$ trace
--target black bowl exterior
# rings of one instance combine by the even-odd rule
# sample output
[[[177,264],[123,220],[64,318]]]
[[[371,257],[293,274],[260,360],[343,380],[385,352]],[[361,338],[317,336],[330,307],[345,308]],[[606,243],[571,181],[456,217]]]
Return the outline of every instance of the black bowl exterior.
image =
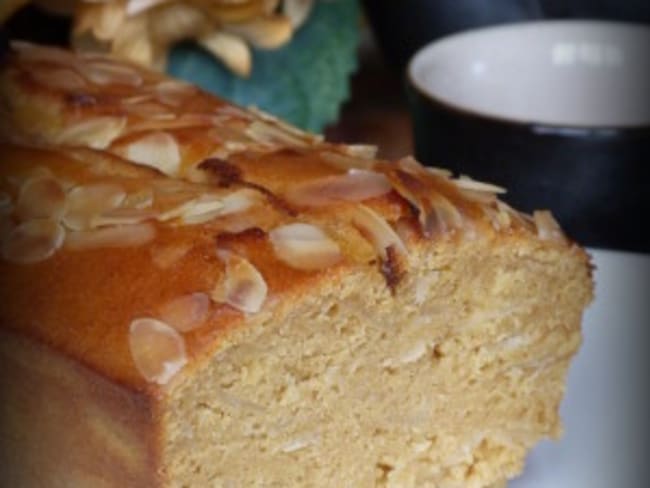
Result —
[[[569,236],[584,245],[644,252],[650,252],[650,232],[646,229],[650,216],[650,126],[625,129],[593,129],[547,126],[507,121],[460,110],[421,92],[409,81],[407,90],[414,124],[416,157],[424,164],[447,167],[456,173],[505,186],[508,191],[502,199],[521,210],[550,209]]]
[[[455,32],[484,26],[538,19],[543,18],[539,0],[501,0],[487,4],[484,0],[362,0],[371,28],[384,56],[393,68],[399,73],[403,71],[412,55],[420,48],[430,41]]]

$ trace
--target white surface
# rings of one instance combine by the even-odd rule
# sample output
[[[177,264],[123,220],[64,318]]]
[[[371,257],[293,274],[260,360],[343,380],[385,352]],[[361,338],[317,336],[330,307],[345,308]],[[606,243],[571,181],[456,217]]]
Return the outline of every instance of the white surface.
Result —
[[[589,21],[541,21],[478,29],[450,36],[429,44],[416,54],[409,67],[410,77],[420,90],[457,108],[498,118],[546,124],[586,127],[618,127],[650,125],[650,27],[624,23]]]
[[[650,313],[650,255],[591,250],[596,266],[596,299],[587,312],[583,323],[584,343],[570,370],[567,391],[561,410],[565,431],[562,441],[541,443],[530,455],[523,476],[509,484],[509,488],[638,488],[650,486],[650,438],[648,434],[649,399]]]

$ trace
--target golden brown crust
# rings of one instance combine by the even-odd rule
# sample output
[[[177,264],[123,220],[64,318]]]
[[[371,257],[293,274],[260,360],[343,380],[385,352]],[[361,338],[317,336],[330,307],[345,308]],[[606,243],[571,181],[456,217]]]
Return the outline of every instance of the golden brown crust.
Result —
[[[138,215],[142,243],[117,246],[87,245],[88,233],[113,227],[114,222],[72,224],[57,213],[60,242],[49,257],[25,264],[11,247],[0,262],[1,327],[35,338],[107,377],[131,387],[153,391],[167,380],[148,378],[136,364],[129,326],[136,317],[158,318],[161,305],[194,292],[211,296],[208,318],[192,330],[167,335],[189,359],[214,351],[227,329],[244,321],[261,297],[262,310],[305,290],[314,282],[356,266],[371,266],[383,273],[390,288],[398,287],[401,275],[408,272],[408,249],[429,242],[482,238],[499,239],[499,234],[520,235],[522,239],[542,239],[552,246],[571,246],[548,218],[538,221],[514,211],[495,198],[499,189],[470,180],[454,180],[442,171],[426,170],[410,158],[394,163],[372,161],[353,147],[333,145],[289,127],[265,115],[234,107],[197,89],[136,68],[95,57],[75,57],[65,51],[17,44],[0,76],[2,107],[0,189],[10,200],[3,240],[23,221],[15,209],[25,184],[45,172],[67,192],[68,213],[71,191],[82,185],[110,183],[127,194],[122,202],[153,191],[153,203],[143,210],[133,203],[127,210]],[[307,231],[308,246],[315,259],[298,255],[305,250],[278,230],[288,226],[290,235]],[[223,289],[228,279],[239,285],[250,264],[257,273],[247,291]],[[243,199],[245,208],[221,213],[219,206],[235,193]],[[245,263],[230,266],[218,249],[230,252]],[[197,212],[198,202],[215,204],[215,214]],[[186,202],[192,202],[190,215],[179,213]]]

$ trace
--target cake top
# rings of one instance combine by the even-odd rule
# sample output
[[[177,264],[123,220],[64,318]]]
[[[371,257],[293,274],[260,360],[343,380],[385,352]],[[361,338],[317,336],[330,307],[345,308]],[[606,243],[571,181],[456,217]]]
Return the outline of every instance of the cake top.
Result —
[[[412,252],[425,245],[469,239],[495,239],[501,234],[515,234],[561,246],[570,245],[548,211],[524,216],[496,198],[502,188],[420,165],[411,157],[393,162],[376,160],[373,147],[330,144],[259,111],[239,108],[182,82],[98,56],[78,56],[68,51],[15,42],[0,71],[0,301],[0,329],[29,336],[130,388],[154,391],[167,388],[191,360],[215,350],[231,328],[239,327],[319,280],[326,280],[355,267],[366,267],[384,276],[387,293],[399,292],[400,280],[413,264]]]

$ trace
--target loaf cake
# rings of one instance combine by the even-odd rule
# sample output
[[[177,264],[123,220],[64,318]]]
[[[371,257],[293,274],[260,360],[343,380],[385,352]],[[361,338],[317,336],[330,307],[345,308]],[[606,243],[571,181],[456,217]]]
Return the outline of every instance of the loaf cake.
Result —
[[[64,50],[15,42],[4,58],[0,76],[0,302],[0,487],[175,487],[494,487],[521,472],[527,451],[540,440],[561,434],[558,412],[569,364],[581,341],[580,318],[593,293],[588,253],[565,236],[548,211],[521,214],[502,201],[503,188],[419,164],[410,156],[395,162],[376,159],[372,146],[334,144],[295,129],[258,110],[238,108],[180,81],[96,56],[80,56]]]

